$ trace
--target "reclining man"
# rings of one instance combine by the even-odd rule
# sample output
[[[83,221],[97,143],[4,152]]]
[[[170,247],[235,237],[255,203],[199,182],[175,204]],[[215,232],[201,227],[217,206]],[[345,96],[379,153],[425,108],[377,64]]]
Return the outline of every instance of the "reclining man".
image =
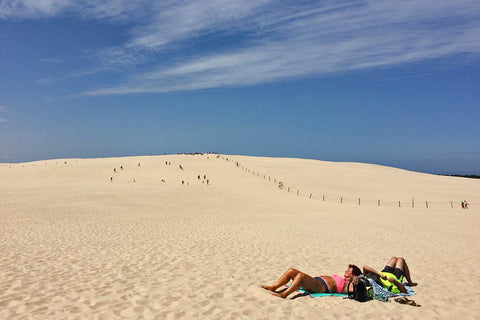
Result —
[[[363,272],[367,277],[372,278],[377,278],[374,276],[379,276],[379,279],[375,279],[377,283],[383,286],[387,290],[393,293],[405,293],[408,291],[402,283],[404,276],[407,280],[407,286],[414,286],[418,285],[411,280],[410,272],[407,264],[404,258],[399,257],[399,258],[393,256],[381,272],[377,271],[371,267],[367,266],[363,266]]]

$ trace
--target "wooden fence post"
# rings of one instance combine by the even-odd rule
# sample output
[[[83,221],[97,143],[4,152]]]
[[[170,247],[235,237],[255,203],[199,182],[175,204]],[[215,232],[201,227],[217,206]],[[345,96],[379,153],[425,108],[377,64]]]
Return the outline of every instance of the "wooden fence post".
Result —
[[[378,200],[378,205],[380,208],[380,200]]]
[[[323,194],[323,201],[325,201],[325,196]]]
[[[399,202],[399,207],[401,207],[401,202],[399,200],[398,204]]]
[[[288,187],[288,192],[290,192],[290,187]]]
[[[414,208],[414,199],[412,197],[412,208]]]
[[[299,194],[299,190],[297,190],[297,197]]]
[[[428,208],[428,201],[426,201],[426,208]]]
[[[453,202],[451,200],[451,208],[453,208]]]
[[[312,194],[311,192],[309,198],[311,199],[312,198]]]
[[[358,201],[358,205],[360,205],[361,201],[359,197]]]
[[[341,203],[343,203],[343,197],[341,197],[340,202]]]

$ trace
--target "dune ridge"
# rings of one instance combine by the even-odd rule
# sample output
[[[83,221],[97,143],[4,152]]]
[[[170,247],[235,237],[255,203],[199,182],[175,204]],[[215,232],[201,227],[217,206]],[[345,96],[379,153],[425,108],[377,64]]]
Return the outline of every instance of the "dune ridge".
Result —
[[[337,163],[312,160],[205,154],[201,155],[175,155],[93,159],[59,159],[17,164],[0,164],[0,194],[2,201],[0,216],[0,318],[11,319],[151,319],[206,318],[210,319],[339,318],[363,319],[367,317],[406,319],[475,318],[480,312],[480,305],[476,300],[480,287],[477,231],[479,226],[480,180],[438,176],[367,164]],[[374,301],[364,304],[333,298],[301,298],[284,301],[272,296],[258,285],[272,282],[289,267],[294,267],[313,275],[342,273],[348,263],[367,264],[381,268],[391,255],[404,256],[411,267],[413,279],[419,282],[414,298],[422,308]],[[460,295],[444,285],[464,282]],[[470,209],[462,210],[459,205],[460,200],[469,201]],[[283,190],[277,187],[280,181],[284,184]],[[410,206],[414,196],[415,207]]]

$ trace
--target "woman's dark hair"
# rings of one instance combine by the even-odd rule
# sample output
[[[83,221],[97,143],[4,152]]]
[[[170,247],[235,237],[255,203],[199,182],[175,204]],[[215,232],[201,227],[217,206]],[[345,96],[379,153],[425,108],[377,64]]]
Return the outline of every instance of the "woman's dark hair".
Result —
[[[349,268],[352,268],[353,274],[353,275],[358,276],[362,274],[361,270],[360,269],[360,268],[353,264],[349,264]]]

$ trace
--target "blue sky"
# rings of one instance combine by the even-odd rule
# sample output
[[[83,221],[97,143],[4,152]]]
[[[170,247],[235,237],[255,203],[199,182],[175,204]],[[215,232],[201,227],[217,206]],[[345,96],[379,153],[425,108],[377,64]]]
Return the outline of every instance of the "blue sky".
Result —
[[[184,1],[70,0],[0,0],[0,162],[18,162],[53,158],[121,156],[206,151],[234,154],[311,158],[325,160],[373,163],[432,173],[480,173],[480,2],[476,0],[368,1],[232,1],[208,0]]]

